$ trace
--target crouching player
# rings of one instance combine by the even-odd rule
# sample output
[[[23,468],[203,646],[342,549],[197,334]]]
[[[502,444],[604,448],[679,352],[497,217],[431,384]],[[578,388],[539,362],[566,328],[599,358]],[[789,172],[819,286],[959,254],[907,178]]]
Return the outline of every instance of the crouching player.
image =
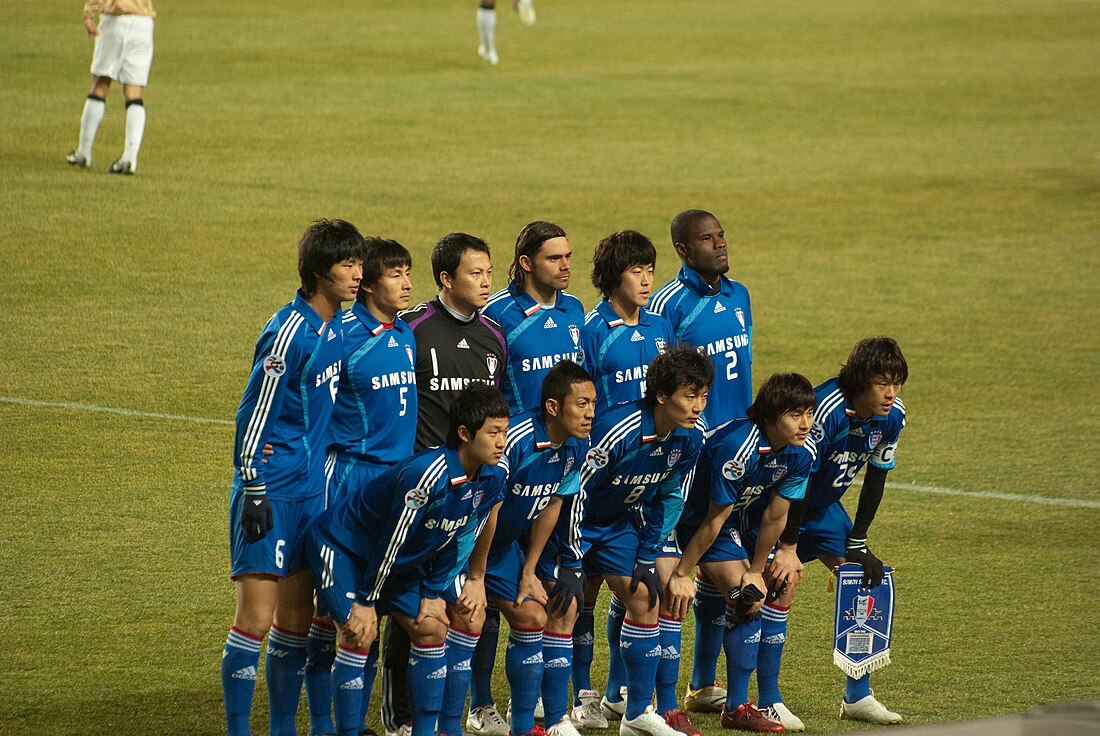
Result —
[[[512,417],[507,446],[501,465],[509,474],[503,501],[493,509],[477,544],[480,552],[484,540],[491,539],[484,564],[476,552],[469,562],[469,578],[482,574],[488,600],[503,614],[511,627],[504,666],[511,693],[510,731],[517,736],[536,733],[534,712],[543,682],[544,643],[556,668],[568,678],[568,652],[550,651],[571,643],[572,620],[567,617],[576,610],[573,599],[581,595],[581,584],[575,575],[563,570],[558,577],[563,581],[554,588],[556,606],[548,628],[546,590],[536,574],[537,563],[556,524],[564,498],[578,493],[579,471],[587,448],[596,402],[595,388],[587,371],[571,361],[562,361],[549,370],[542,382],[542,409]],[[480,620],[463,621],[460,628],[453,619],[448,636],[448,661],[455,664],[448,676],[447,691],[439,723],[439,734],[461,735],[461,716],[471,675],[470,664],[482,630]],[[577,736],[567,719],[557,719],[548,730],[555,736]],[[448,594],[448,600],[458,600],[457,584]]]
[[[445,638],[449,621],[442,595],[471,556],[481,503],[492,504],[503,493],[506,475],[497,465],[503,453],[508,424],[508,406],[498,389],[474,383],[460,394],[450,409],[447,445],[423,450],[365,485],[351,490],[315,521],[306,538],[307,558],[317,583],[319,613],[331,616],[336,623],[339,643],[332,675],[337,727],[340,736],[357,734],[363,725],[361,685],[369,650],[377,634],[378,615],[388,613],[408,633],[413,645],[408,665],[414,736],[434,736],[447,672]]]
[[[688,542],[667,587],[673,616],[685,616],[695,597],[694,570],[696,564],[722,591],[727,601],[727,625],[724,638],[728,683],[727,700],[721,716],[722,727],[761,732],[783,732],[784,727],[775,711],[759,711],[748,700],[749,678],[756,665],[761,628],[759,610],[769,587],[765,581],[765,569],[771,552],[785,526],[790,502],[804,496],[816,449],[810,436],[815,398],[812,384],[801,375],[789,373],[772,375],[761,388],[745,417],[724,425],[708,438],[676,536]],[[792,584],[802,572],[796,559],[788,559],[788,566],[771,565],[772,587]]]
[[[702,415],[715,371],[708,357],[683,346],[671,349],[654,359],[648,371],[645,398],[608,409],[594,424],[592,449],[588,452],[581,473],[580,545],[586,574],[603,576],[614,594],[626,607],[618,644],[626,674],[627,698],[619,731],[622,736],[681,736],[664,719],[648,709],[655,691],[662,650],[672,647],[679,651],[678,630],[658,627],[658,601],[663,591],[657,571],[657,557],[666,523],[673,524],[678,519],[683,505],[683,492],[703,445]],[[547,701],[547,719],[552,715]]]
[[[896,465],[895,452],[906,415],[898,395],[908,376],[907,363],[896,341],[886,336],[861,340],[853,348],[838,376],[815,388],[818,402],[813,433],[818,447],[818,465],[811,478],[802,513],[801,504],[795,504],[776,557],[797,554],[802,563],[818,558],[831,570],[845,561],[859,563],[864,569],[863,585],[873,587],[884,578],[884,565],[867,547],[868,530],[882,499],[886,475]],[[758,676],[761,705],[774,704],[777,710],[786,711],[778,686],[779,668],[786,623],[786,614],[794,598],[794,586],[775,602],[774,616],[764,615],[766,629],[770,618],[780,618],[771,638],[765,633]],[[839,717],[879,724],[902,723],[902,716],[886,708],[871,692],[868,674],[858,678],[848,677]],[[859,499],[854,525],[840,501],[865,463],[867,467]]]
[[[343,302],[355,298],[362,274],[363,239],[354,226],[344,221],[317,220],[300,239],[298,268],[302,284],[294,300],[269,319],[256,345],[251,373],[236,415],[235,472],[230,498],[229,526],[232,576],[236,594],[236,613],[222,654],[221,675],[228,733],[232,736],[250,733],[249,721],[262,640],[269,630],[266,665],[272,734],[293,734],[306,656],[306,638],[313,607],[313,586],[301,547],[307,525],[323,508],[326,433],[336,397],[342,359],[340,331],[332,322]],[[265,457],[265,445],[274,453]]]

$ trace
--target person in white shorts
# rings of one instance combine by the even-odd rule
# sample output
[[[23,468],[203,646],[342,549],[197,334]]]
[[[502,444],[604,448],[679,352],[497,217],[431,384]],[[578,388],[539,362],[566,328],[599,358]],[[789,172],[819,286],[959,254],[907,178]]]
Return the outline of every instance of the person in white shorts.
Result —
[[[135,173],[146,120],[143,92],[147,84],[153,53],[153,31],[155,14],[151,0],[86,0],[83,13],[84,25],[89,37],[96,39],[91,67],[92,83],[82,114],[79,146],[65,158],[69,164],[86,168],[91,166],[94,139],[105,112],[105,103],[112,79],[122,83],[126,109],[125,144],[122,156],[107,169],[109,173],[130,175]]]
[[[495,67],[499,62],[499,56],[495,47],[496,14],[495,7],[496,0],[479,0],[479,5],[476,17],[476,23],[479,36],[479,45],[477,51],[480,58],[490,65]],[[512,0],[513,8],[518,14],[522,23],[529,26],[534,25],[536,21],[536,14],[533,4],[533,0]]]

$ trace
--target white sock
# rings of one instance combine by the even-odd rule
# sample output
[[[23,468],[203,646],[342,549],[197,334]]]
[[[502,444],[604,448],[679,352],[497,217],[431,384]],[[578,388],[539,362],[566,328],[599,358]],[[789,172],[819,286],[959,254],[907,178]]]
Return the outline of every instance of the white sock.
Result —
[[[520,3],[524,5],[532,6],[533,4],[533,0],[520,0]]]
[[[90,162],[92,155],[92,149],[98,128],[105,114],[105,100],[89,97],[85,103],[81,119],[79,146],[76,151]]]
[[[129,104],[126,109],[125,144],[122,160],[132,163],[132,170],[136,170],[138,153],[141,145],[146,119],[145,107],[142,102],[138,101]]]
[[[494,50],[494,36],[497,18],[495,9],[479,7],[477,11],[477,25],[480,41],[486,51]]]

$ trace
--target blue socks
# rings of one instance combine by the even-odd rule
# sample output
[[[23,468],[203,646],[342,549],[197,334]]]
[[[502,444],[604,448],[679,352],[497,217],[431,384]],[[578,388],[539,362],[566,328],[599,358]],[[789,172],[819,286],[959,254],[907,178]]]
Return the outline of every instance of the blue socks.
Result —
[[[544,629],[521,629],[515,628],[510,631],[505,658],[505,668],[512,695],[511,722],[511,733],[515,736],[521,736],[534,730],[534,711],[540,691],[544,672],[543,649]]]
[[[782,701],[778,682],[783,648],[785,643],[789,606],[780,606],[775,603],[766,603],[762,610],[761,640],[757,666],[757,679],[759,691],[758,708],[765,708]]]
[[[268,636],[265,670],[270,704],[271,736],[296,736],[295,720],[301,692],[306,661],[307,634],[288,631],[273,625]]]
[[[435,736],[438,717],[441,709],[444,693],[447,674],[447,663],[444,643],[421,646],[413,644],[410,649],[408,664],[408,686],[412,709],[412,736]]]
[[[628,692],[626,711],[624,718],[628,720],[639,717],[650,704],[654,693],[658,666],[660,661],[660,643],[659,628],[657,624],[648,625],[635,623],[624,617],[620,637],[620,646],[626,671]]]
[[[544,711],[544,725],[548,728],[558,723],[567,714],[569,705],[568,690],[573,658],[573,636],[544,631],[543,638],[543,648],[544,670],[541,689]]]
[[[610,658],[608,668],[608,677],[605,695],[608,701],[617,703],[622,701],[621,689],[627,682],[625,667],[620,647],[620,634],[626,613],[626,607],[613,593],[609,604],[606,628],[606,635],[609,648]]]
[[[573,634],[573,655],[572,678],[574,694],[574,706],[581,705],[577,695],[582,690],[591,690],[591,667],[593,659],[594,641],[594,612],[595,602],[590,603],[586,601],[575,624]]]
[[[262,640],[251,635],[233,626],[229,632],[222,655],[221,674],[227,726],[229,736],[245,736],[250,733],[249,720]]]
[[[682,622],[671,618],[659,617],[659,632],[661,654],[656,676],[657,714],[662,714],[679,708],[676,690],[679,675],[680,663],[681,636]]]
[[[336,717],[336,731],[339,736],[356,736],[362,727],[364,717],[362,711],[365,668],[370,652],[352,650],[341,644],[336,653],[331,673],[331,691],[334,695],[334,701]],[[311,724],[311,733],[325,733],[314,730]]]
[[[696,579],[697,592],[693,607],[695,619],[694,658],[690,687],[695,690],[711,685],[715,682],[717,665],[723,644],[724,630],[725,601],[720,591],[712,583],[697,574]]]
[[[474,652],[472,661],[473,675],[470,688],[470,710],[495,703],[492,694],[492,675],[496,661],[500,622],[500,614],[498,609],[490,604],[486,609],[486,615],[480,639]]]
[[[479,642],[480,634],[466,631],[451,627],[446,634],[446,648],[447,674],[443,699],[439,717],[437,730],[440,735],[455,736],[462,736],[461,718],[465,709],[467,693],[470,687],[471,675],[471,662]]]
[[[314,618],[309,631],[306,647],[306,660],[305,683],[309,713],[311,734],[322,734],[335,732],[335,727],[332,717],[332,695],[331,686],[333,662],[336,655],[336,629],[330,624]]]
[[[726,656],[728,685],[726,705],[731,712],[739,705],[748,701],[748,689],[750,677],[756,666],[759,647],[761,624],[760,619],[753,619],[733,627],[727,627],[724,636],[724,645]],[[732,621],[734,614],[732,609],[726,613]]]
[[[845,695],[844,698],[849,703],[853,703],[872,694],[869,682],[869,675],[865,675],[859,678],[846,677]]]

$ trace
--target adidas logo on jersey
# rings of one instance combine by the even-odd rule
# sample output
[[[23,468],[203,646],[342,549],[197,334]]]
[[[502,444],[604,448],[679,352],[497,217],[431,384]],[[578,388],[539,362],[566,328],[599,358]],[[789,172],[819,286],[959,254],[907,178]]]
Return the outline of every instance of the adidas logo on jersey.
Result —
[[[717,314],[726,311],[726,309],[721,302],[716,302],[715,307],[712,313]]]
[[[545,667],[550,669],[563,668],[567,668],[571,667],[570,661],[564,657],[558,657],[545,662]]]
[[[849,433],[850,436],[861,437],[865,437],[865,433],[862,427],[858,427],[850,430]]]
[[[342,690],[362,690],[364,686],[364,681],[362,677],[357,677],[352,680],[342,683],[338,688]]]
[[[552,463],[556,463],[560,461],[559,453],[555,452],[551,457],[549,461],[548,460],[548,464]]]
[[[471,349],[466,339],[462,338],[456,345],[457,348],[466,349]]]
[[[552,317],[548,317],[544,325],[544,329],[552,329],[557,327],[556,323],[553,321]]]
[[[447,671],[447,667],[443,666],[429,674],[426,679],[433,680],[440,680],[446,678]]]
[[[472,493],[472,489],[467,489],[467,490],[460,500],[464,500],[463,501],[471,499],[473,494]]]
[[[632,342],[637,342],[644,341],[644,337],[637,331],[635,331],[632,336],[630,340]]]
[[[336,338],[336,334],[335,330],[330,330],[326,339],[326,341],[330,341]]]
[[[393,336],[390,336],[387,346],[388,347],[392,348],[393,347],[398,347],[399,344]]]
[[[658,446],[655,450],[650,453],[650,457],[659,457],[664,455],[662,447]]]
[[[248,667],[242,668],[232,673],[231,677],[235,679],[255,681],[257,678],[257,669],[253,665]]]
[[[543,657],[541,652],[539,652],[523,660],[522,664],[527,665],[532,665],[544,662],[543,661]]]

